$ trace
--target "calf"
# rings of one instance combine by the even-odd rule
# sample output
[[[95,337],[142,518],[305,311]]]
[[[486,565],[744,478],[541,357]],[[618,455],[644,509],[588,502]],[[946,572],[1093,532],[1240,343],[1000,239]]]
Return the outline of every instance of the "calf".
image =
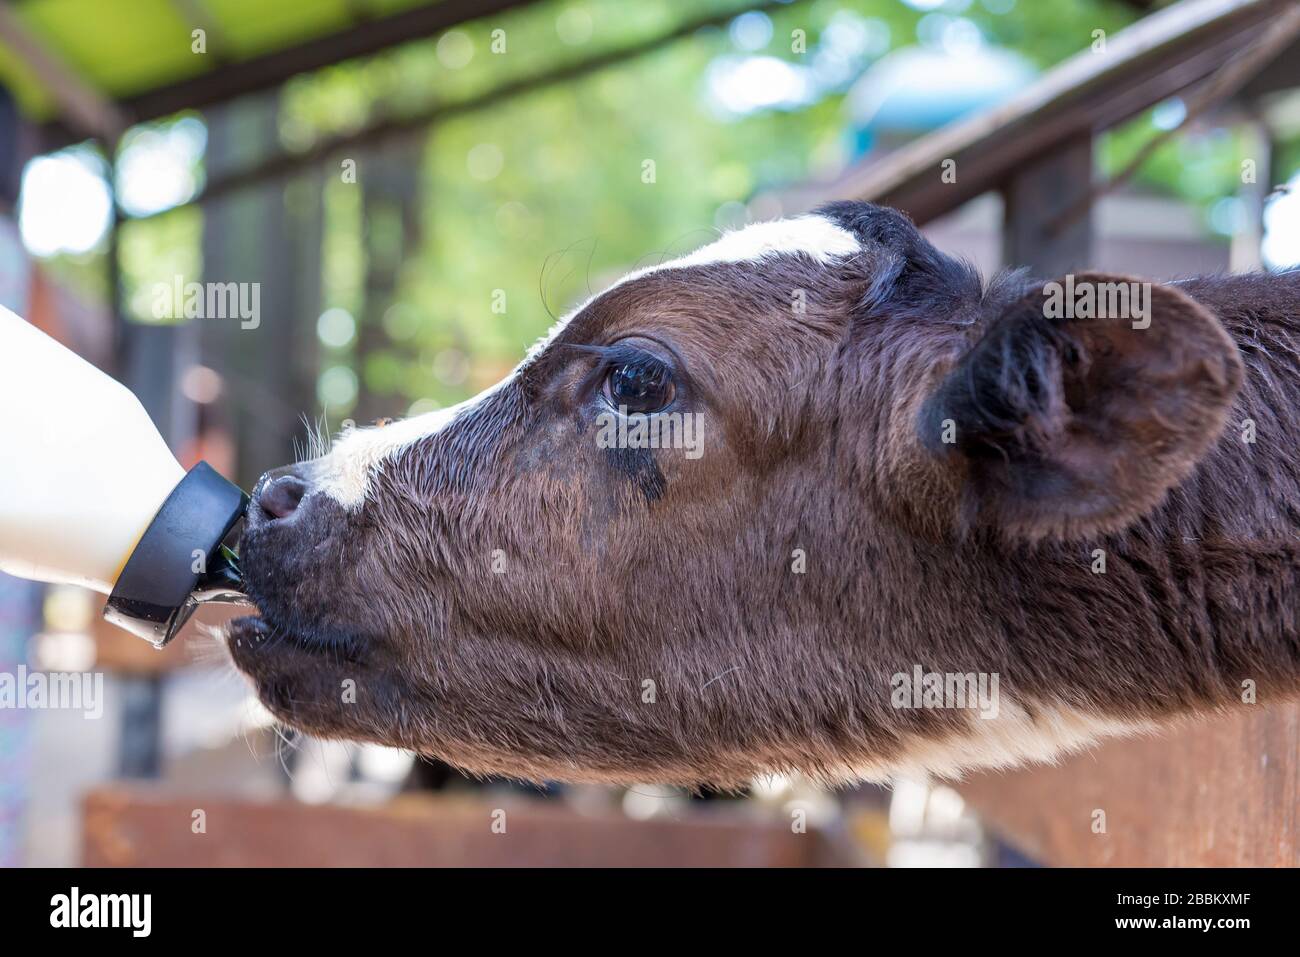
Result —
[[[274,715],[310,733],[407,747],[476,772],[540,779],[739,785],[758,774],[796,770],[827,779],[937,773],[1047,759],[1105,736],[1148,729],[1177,715],[1276,700],[1300,689],[1300,458],[1292,425],[1300,406],[1300,273],[1208,278],[1158,285],[1087,273],[1046,284],[1012,272],[984,284],[970,267],[937,251],[902,214],[864,203],[834,203],[809,216],[749,226],[681,259],[632,274],[575,310],[499,385],[461,407],[345,434],[324,457],[266,474],[255,491],[241,549],[250,592],[262,614],[232,626],[229,651]]]

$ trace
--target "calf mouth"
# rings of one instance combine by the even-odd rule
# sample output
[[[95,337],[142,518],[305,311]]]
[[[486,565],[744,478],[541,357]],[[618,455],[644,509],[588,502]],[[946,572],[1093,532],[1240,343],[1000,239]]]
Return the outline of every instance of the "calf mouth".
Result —
[[[343,617],[337,607],[340,582],[335,579],[340,569],[341,530],[346,524],[337,506],[308,491],[300,476],[302,466],[293,466],[265,474],[254,490],[239,544],[240,563],[244,592],[259,613],[255,616],[242,617],[230,623],[228,633],[233,655],[242,650],[245,657],[254,654],[268,658],[290,649],[335,660],[357,661],[366,645],[350,632],[333,624]]]
[[[302,667],[357,667],[363,665],[374,649],[374,642],[364,641],[354,634],[331,628],[319,623],[303,621],[302,616],[294,612],[293,595],[295,590],[294,573],[281,567],[275,556],[251,550],[258,560],[245,566],[255,570],[246,574],[246,592],[259,613],[234,619],[226,626],[225,637],[230,656],[239,669],[255,679],[264,674]]]
[[[359,657],[344,656],[338,647],[305,639],[291,630],[280,629],[263,616],[247,616],[231,622],[227,630],[226,645],[233,665],[250,680],[259,700],[277,719],[302,731],[325,737],[356,734],[357,698],[346,693],[350,682],[353,688],[370,683],[374,671]]]
[[[294,652],[326,659],[358,660],[360,656],[356,653],[352,642],[345,645],[323,641],[291,629],[281,627],[263,614],[240,617],[228,623],[226,633],[232,656],[242,654],[246,658],[256,655],[266,659],[279,653],[282,648],[288,648]]]
[[[293,466],[266,474],[255,489],[238,548],[245,592],[259,613],[235,619],[226,626],[225,643],[232,663],[252,684],[259,701],[280,721],[317,736],[354,736],[363,727],[361,713],[383,682],[379,640],[363,638],[352,623],[359,617],[348,596],[355,589],[339,577],[348,575],[348,565],[342,558],[346,521],[338,506],[305,487],[302,466]]]
[[[312,627],[285,625],[267,613],[263,604],[252,599],[259,613],[234,619],[226,627],[226,634],[233,647],[250,647],[264,654],[274,654],[282,645],[327,660],[358,663],[364,658],[367,643],[352,634]]]
[[[256,616],[238,618],[227,626],[226,642],[229,655],[236,668],[252,681],[257,697],[278,718],[294,725],[301,723],[303,707],[309,701],[302,691],[303,679],[320,667],[320,652],[312,650],[309,645],[292,638],[292,633],[275,628],[267,619]]]

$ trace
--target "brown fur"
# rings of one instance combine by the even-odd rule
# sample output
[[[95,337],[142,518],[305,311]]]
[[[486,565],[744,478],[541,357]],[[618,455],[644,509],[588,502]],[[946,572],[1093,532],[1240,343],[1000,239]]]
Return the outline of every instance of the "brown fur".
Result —
[[[913,670],[998,673],[1005,716],[1049,729],[1058,711],[1132,724],[1241,703],[1242,681],[1256,682],[1262,703],[1300,687],[1300,457],[1291,429],[1300,404],[1300,274],[1207,278],[1156,287],[1150,330],[1111,320],[1052,322],[1042,317],[1041,284],[1010,273],[984,287],[968,269],[936,252],[901,216],[857,203],[827,211],[862,238],[862,253],[827,267],[801,254],[656,272],[616,287],[587,306],[511,381],[446,427],[386,462],[357,512],[310,492],[290,521],[250,513],[242,554],[262,616],[234,627],[230,651],[273,713],[306,731],[413,748],[473,771],[539,779],[740,784],[757,774],[794,769],[831,777],[902,765],[928,742],[957,741],[955,772],[974,718],[954,709],[898,709],[891,704],[890,675]],[[594,442],[593,356],[570,347],[632,338],[675,356],[681,408],[704,413],[705,454],[694,461],[675,448],[615,457]],[[313,484],[329,459],[292,469]],[[937,438],[945,419],[957,425],[955,444]],[[1106,551],[1106,574],[1093,573],[1094,548]],[[791,310],[792,289],[806,293],[806,311]],[[1241,441],[1245,418],[1258,429],[1254,445]]]

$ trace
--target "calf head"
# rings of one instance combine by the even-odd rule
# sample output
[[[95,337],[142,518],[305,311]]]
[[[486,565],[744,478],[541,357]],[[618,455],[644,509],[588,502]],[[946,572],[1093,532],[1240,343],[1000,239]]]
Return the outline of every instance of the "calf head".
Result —
[[[1186,528],[1164,511],[1214,449],[1243,374],[1237,350],[1216,315],[1173,286],[1155,286],[1122,317],[1012,273],[985,286],[969,267],[936,251],[900,213],[850,202],[795,219],[752,225],[682,259],[633,274],[578,308],[497,387],[458,408],[344,434],[326,456],[267,474],[255,492],[242,545],[243,569],[262,616],[235,623],[229,651],[272,713],[313,734],[379,742],[435,755],[470,771],[539,779],[740,784],[756,774],[793,769],[827,777],[957,769],[1036,758],[1222,698],[1258,659],[1204,662],[1194,640],[1172,643],[1151,602],[1150,569]],[[933,675],[976,677],[991,694],[975,709],[906,685]],[[1090,274],[1071,278],[1075,291],[1127,280]],[[1096,552],[1112,556],[1109,574],[1096,573]]]

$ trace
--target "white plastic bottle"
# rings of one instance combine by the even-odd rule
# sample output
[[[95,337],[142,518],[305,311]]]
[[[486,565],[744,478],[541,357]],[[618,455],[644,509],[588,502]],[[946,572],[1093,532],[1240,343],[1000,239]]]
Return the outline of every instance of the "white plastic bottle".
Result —
[[[108,594],[134,547],[168,495],[185,474],[136,397],[128,389],[11,312],[0,307],[0,414],[6,418],[0,434],[4,464],[0,471],[0,569],[23,578],[82,585]]]
[[[139,633],[127,620],[144,613],[152,623],[145,636],[161,644],[180,626],[171,615],[159,621],[189,574],[195,579],[186,594],[208,582],[208,549],[228,582],[233,578],[215,552],[247,502],[239,491],[202,463],[188,477],[164,442],[138,399],[125,387],[8,310],[0,307],[0,526],[0,570],[31,580],[82,585],[112,596],[110,607],[119,597],[117,587],[129,560],[137,567],[114,621]],[[167,528],[153,526],[165,504],[171,509]],[[239,502],[238,514],[215,514]],[[173,568],[182,557],[187,563],[184,569]]]

